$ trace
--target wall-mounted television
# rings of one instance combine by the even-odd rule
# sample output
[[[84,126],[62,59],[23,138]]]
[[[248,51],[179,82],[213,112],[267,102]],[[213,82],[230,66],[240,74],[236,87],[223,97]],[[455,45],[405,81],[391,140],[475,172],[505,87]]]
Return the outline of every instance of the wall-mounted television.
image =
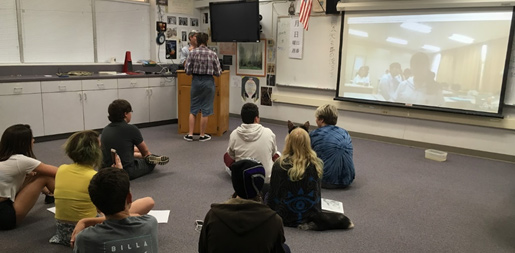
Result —
[[[336,100],[340,100],[462,113],[497,117],[501,117],[513,34],[513,7],[501,7],[497,8],[441,9],[398,11],[349,11],[344,13],[342,23],[342,46]]]
[[[211,33],[211,40],[214,42],[259,42],[260,38],[259,9],[259,2],[255,1],[249,2],[243,1],[233,2],[212,2],[209,4]]]

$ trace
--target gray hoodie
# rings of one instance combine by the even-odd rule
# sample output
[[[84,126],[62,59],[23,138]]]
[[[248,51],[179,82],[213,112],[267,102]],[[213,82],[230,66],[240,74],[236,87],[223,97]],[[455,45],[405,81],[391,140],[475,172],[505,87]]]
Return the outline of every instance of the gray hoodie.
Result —
[[[264,127],[260,124],[255,123],[253,124],[242,124],[231,133],[230,138],[229,145],[227,152],[236,162],[244,158],[252,158],[261,162],[265,168],[266,174],[266,183],[269,183],[273,164],[272,156],[277,153],[276,136],[269,128]]]

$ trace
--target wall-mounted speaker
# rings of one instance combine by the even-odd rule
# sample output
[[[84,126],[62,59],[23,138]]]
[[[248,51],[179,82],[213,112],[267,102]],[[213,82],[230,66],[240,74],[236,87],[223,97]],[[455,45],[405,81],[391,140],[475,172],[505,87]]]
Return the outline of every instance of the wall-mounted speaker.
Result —
[[[337,14],[340,12],[336,10],[336,6],[339,1],[340,0],[326,0],[326,14]]]

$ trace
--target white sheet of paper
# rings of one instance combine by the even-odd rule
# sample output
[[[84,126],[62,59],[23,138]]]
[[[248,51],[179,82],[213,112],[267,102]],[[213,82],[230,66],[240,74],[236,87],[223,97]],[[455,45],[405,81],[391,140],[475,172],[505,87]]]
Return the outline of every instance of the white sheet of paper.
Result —
[[[168,223],[169,216],[170,212],[170,210],[151,210],[148,214],[153,216],[157,219],[158,223]]]
[[[334,200],[329,199],[321,198],[321,202],[322,210],[327,211],[341,213],[343,214],[344,213],[343,204],[342,202]]]
[[[153,216],[157,219],[158,223],[168,223],[169,216],[170,212],[170,210],[151,210],[148,214]],[[52,208],[47,208],[47,210],[53,213],[55,213],[56,209],[55,207],[50,207]]]

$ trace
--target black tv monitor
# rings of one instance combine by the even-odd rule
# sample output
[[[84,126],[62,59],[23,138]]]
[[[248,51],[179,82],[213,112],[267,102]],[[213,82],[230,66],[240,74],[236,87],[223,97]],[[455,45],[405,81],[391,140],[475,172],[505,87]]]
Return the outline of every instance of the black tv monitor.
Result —
[[[211,38],[212,42],[259,42],[260,38],[259,11],[259,1],[247,2],[243,1],[241,2],[211,2],[209,6],[210,10]]]
[[[434,9],[430,10],[345,12],[342,24],[342,48],[340,57],[341,61],[336,99],[339,100],[425,109],[497,117],[502,117],[502,108],[510,59],[513,31],[513,7],[486,8]]]

